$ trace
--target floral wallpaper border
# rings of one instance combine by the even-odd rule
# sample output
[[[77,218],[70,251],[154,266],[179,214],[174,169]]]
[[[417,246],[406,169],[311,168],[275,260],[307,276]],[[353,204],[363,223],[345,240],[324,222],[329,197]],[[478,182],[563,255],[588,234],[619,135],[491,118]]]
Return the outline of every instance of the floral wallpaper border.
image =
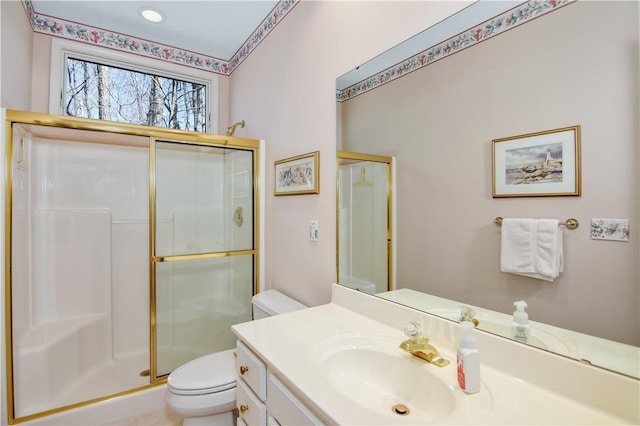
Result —
[[[433,63],[437,61],[502,33],[576,1],[577,0],[534,0],[522,4],[478,25],[429,48],[399,63],[342,90],[336,90],[336,98],[338,102],[343,102]]]
[[[254,31],[243,45],[233,56],[229,61],[229,67],[232,73],[238,66],[276,26],[293,8],[301,0],[280,0],[271,12],[262,22],[258,28]]]
[[[239,65],[294,7],[301,0],[280,0],[271,12],[254,31],[230,60],[226,60],[154,42],[85,25],[42,14],[36,13],[31,0],[23,0],[23,4],[28,15],[34,32],[55,36],[93,45],[143,56],[224,75],[230,75]]]

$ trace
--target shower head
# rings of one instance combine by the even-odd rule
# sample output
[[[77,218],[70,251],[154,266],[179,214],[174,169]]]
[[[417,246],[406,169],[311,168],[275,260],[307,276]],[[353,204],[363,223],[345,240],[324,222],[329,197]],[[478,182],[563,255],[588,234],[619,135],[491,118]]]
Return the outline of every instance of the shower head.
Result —
[[[239,121],[226,128],[226,135],[229,136],[233,136],[233,132],[234,133],[237,126],[239,126],[243,129],[245,125],[245,121],[244,120],[240,120],[242,121]]]
[[[367,181],[366,178],[366,171],[365,167],[362,167],[360,173],[360,180],[355,182],[353,185],[356,186],[373,186],[373,182]]]

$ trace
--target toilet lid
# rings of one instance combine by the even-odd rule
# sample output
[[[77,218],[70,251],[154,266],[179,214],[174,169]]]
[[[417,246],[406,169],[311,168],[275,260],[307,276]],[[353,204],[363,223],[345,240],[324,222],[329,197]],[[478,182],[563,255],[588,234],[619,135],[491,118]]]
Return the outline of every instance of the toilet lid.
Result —
[[[236,382],[237,376],[235,370],[233,350],[226,351],[209,354],[190,361],[174,370],[169,376],[167,383],[170,388],[174,393],[181,394],[197,394],[214,393],[233,388],[236,386]]]

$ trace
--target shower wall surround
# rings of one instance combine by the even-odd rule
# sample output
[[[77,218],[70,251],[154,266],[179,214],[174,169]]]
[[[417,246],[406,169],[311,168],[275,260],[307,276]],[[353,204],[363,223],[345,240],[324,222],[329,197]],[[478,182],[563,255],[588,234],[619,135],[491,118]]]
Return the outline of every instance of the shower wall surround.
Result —
[[[89,315],[97,311],[106,314],[112,309],[125,312],[130,311],[126,306],[117,306],[123,299],[117,296],[126,294],[140,313],[115,322],[116,335],[130,334],[126,341],[116,341],[116,354],[141,351],[148,339],[145,328],[147,317],[144,301],[148,298],[145,289],[136,290],[138,279],[148,280],[148,270],[146,266],[148,235],[148,187],[147,183],[148,163],[147,149],[137,147],[61,141],[34,137],[32,141],[33,157],[30,209],[34,212],[34,228],[32,236],[41,240],[33,243],[36,250],[33,282],[43,287],[32,289],[37,302],[32,313],[35,323],[45,323],[59,317]],[[109,291],[110,282],[116,283],[116,287]],[[56,292],[55,286],[66,286]],[[111,306],[113,298],[116,306]],[[53,254],[55,259],[48,258]]]

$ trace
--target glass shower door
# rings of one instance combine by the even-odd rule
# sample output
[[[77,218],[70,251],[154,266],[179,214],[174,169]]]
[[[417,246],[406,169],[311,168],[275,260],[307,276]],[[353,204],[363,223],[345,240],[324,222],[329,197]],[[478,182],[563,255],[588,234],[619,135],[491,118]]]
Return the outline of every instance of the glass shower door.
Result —
[[[152,348],[155,352],[152,375],[156,379],[167,374],[184,363],[203,355],[235,347],[235,338],[230,329],[231,325],[251,319],[251,301],[255,282],[254,193],[253,189],[254,151],[180,142],[152,141],[152,171],[154,175],[151,183],[154,236],[152,243],[152,296],[155,300],[155,323],[152,327]]]

